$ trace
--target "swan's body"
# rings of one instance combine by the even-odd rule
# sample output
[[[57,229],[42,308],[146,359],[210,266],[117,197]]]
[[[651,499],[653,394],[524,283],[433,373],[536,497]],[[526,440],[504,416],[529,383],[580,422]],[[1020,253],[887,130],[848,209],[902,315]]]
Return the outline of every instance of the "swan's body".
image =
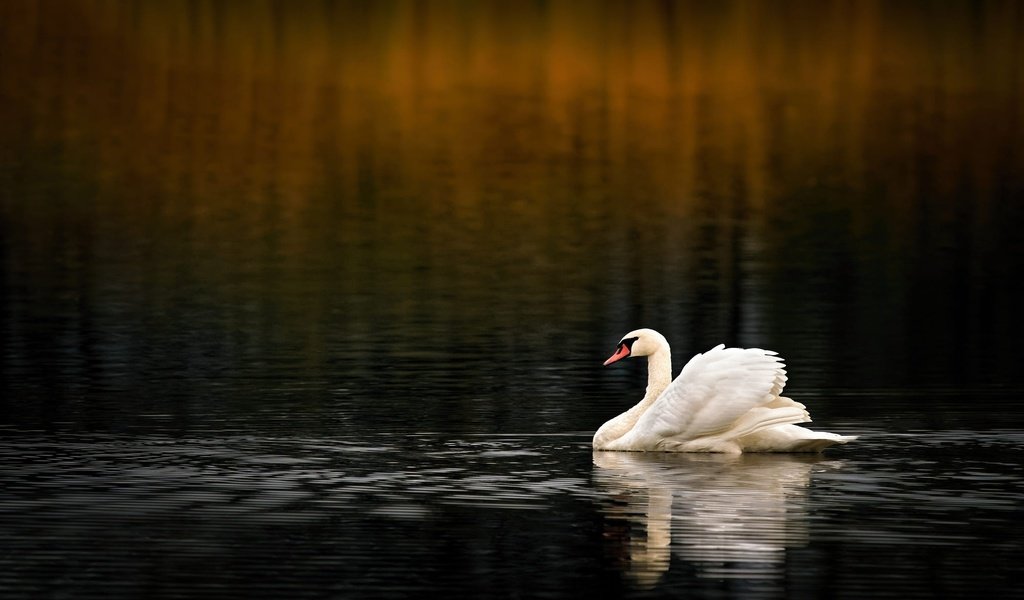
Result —
[[[596,450],[694,452],[818,452],[829,446],[846,443],[856,437],[813,431],[796,424],[811,421],[805,406],[780,395],[787,379],[784,362],[774,352],[753,348],[726,348],[722,345],[695,356],[685,365],[677,378],[672,381],[670,347],[664,336],[650,329],[640,329],[626,335],[606,365],[629,356],[648,356],[648,385],[644,398],[632,408],[605,423],[595,434],[592,444]]]

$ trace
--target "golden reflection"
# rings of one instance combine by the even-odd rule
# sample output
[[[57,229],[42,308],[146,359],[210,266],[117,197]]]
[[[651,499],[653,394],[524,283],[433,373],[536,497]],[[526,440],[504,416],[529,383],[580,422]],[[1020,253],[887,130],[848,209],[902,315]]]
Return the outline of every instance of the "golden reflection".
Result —
[[[628,280],[646,281],[643,321],[720,302],[716,327],[757,334],[779,319],[766,309],[808,279],[791,268],[805,261],[805,237],[861,240],[877,260],[853,265],[838,251],[832,269],[866,285],[863,294],[890,298],[887,323],[868,301],[849,323],[868,340],[908,334],[896,320],[921,304],[911,295],[892,294],[914,280],[913,266],[948,248],[935,223],[951,226],[965,255],[961,278],[980,282],[1011,271],[1009,238],[996,235],[1024,183],[1024,80],[1018,73],[1024,14],[1014,3],[947,2],[930,4],[793,0],[782,2],[419,2],[66,0],[0,2],[0,173],[10,191],[0,199],[15,264],[33,256],[70,252],[55,223],[81,233],[81,252],[136,257],[111,278],[139,280],[161,302],[187,278],[225,282],[224,273],[243,274],[246,285],[222,288],[223,306],[244,306],[253,297],[275,299],[237,318],[240,324],[256,315],[317,341],[316,322],[341,309],[356,335],[372,323],[391,323],[398,331],[448,315],[439,329],[493,324],[493,304],[511,298],[519,317],[554,309],[545,322],[567,322],[596,314],[618,331]],[[786,328],[815,314],[788,315]]]
[[[454,214],[473,218],[472,205],[485,199],[488,182],[504,178],[535,212],[549,199],[516,182],[536,182],[563,168],[573,171],[580,186],[602,186],[610,196],[654,197],[669,210],[686,209],[702,194],[742,195],[756,208],[793,182],[833,175],[841,181],[862,181],[869,163],[911,168],[922,150],[935,155],[938,185],[949,192],[964,177],[991,185],[994,169],[1022,166],[1022,154],[1012,149],[1024,126],[1024,80],[1016,76],[1022,18],[1014,3],[944,3],[926,10],[880,2],[595,3],[413,2],[137,2],[69,0],[55,10],[52,3],[26,0],[0,6],[0,86],[10,108],[3,132],[45,147],[58,139],[68,153],[101,180],[137,189],[189,192],[208,202],[224,202],[224,192],[278,193],[293,204],[309,203],[311,192],[333,184],[348,198],[367,193],[358,183],[367,172],[427,189],[419,201],[452,206]],[[938,136],[920,134],[921,119],[939,123]],[[903,196],[913,196],[915,180],[909,179]],[[1003,117],[980,128],[991,114]]]
[[[594,452],[594,481],[614,501],[605,505],[606,526],[626,574],[638,585],[651,588],[669,570],[673,555],[695,567],[700,576],[714,578],[736,577],[775,580],[782,578],[787,549],[807,544],[807,491],[813,471],[839,467],[839,461],[828,461],[817,455],[743,455]]]

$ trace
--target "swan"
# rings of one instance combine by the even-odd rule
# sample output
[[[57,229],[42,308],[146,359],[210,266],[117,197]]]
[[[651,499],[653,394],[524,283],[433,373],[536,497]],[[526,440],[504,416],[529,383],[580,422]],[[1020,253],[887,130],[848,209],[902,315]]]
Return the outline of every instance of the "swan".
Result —
[[[729,348],[719,345],[704,353],[695,355],[672,381],[670,345],[665,337],[652,329],[639,329],[627,333],[619,342],[614,353],[604,363],[605,367],[627,357],[648,357],[648,385],[643,399],[630,409],[603,424],[593,436],[594,450],[621,451],[713,452],[736,454],[746,452],[819,452],[832,445],[848,443],[857,437],[814,431],[797,425],[811,420],[805,406],[780,395],[787,380],[784,361],[773,352],[756,348]]]

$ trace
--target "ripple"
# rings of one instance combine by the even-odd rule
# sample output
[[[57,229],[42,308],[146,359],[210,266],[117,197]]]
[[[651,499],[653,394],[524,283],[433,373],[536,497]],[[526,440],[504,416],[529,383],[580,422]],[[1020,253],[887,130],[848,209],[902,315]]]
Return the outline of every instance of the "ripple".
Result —
[[[187,505],[194,511],[229,508],[231,512],[259,520],[281,509],[302,512],[312,504],[342,506],[356,501],[386,504],[394,497],[411,494],[431,502],[467,504],[472,506],[526,509],[543,508],[549,497],[587,486],[584,478],[551,478],[552,473],[541,467],[557,465],[549,457],[566,446],[562,441],[542,450],[524,449],[523,439],[508,437],[498,441],[416,438],[416,450],[402,452],[386,445],[316,440],[242,437],[218,439],[156,439],[30,440],[3,446],[4,461],[18,457],[20,468],[8,471],[11,496],[0,503],[0,513],[20,511],[29,506],[42,515],[64,506],[93,507],[98,513],[108,510],[111,495],[128,498],[116,506],[121,511],[148,513]],[[374,455],[379,458],[368,462],[358,456]]]
[[[631,585],[643,589],[666,584],[676,569],[709,581],[742,580],[769,595],[778,595],[795,552],[820,552],[823,544],[842,543],[847,549],[974,548],[1002,535],[1019,511],[1024,433],[1014,430],[978,432],[964,430],[902,432],[869,430],[859,442],[825,455],[676,455],[590,452],[588,435],[516,436],[373,435],[346,439],[248,436],[205,438],[19,435],[0,441],[0,544],[12,550],[0,567],[46,569],[44,561],[100,562],[98,569],[136,564],[138,560],[109,548],[137,546],[140,537],[157,545],[164,553],[186,562],[224,562],[225,539],[236,545],[258,531],[261,539],[308,540],[314,531],[330,531],[334,537],[311,538],[338,548],[333,555],[348,562],[383,552],[389,556],[415,555],[425,547],[442,550],[415,532],[444,539],[449,529],[466,523],[456,538],[471,545],[478,536],[502,538],[523,527],[551,542],[592,526],[594,513],[600,515],[598,540],[585,542],[583,556],[564,560],[578,566],[590,545],[599,544]],[[91,556],[92,540],[103,540],[109,556],[103,560]],[[280,550],[263,544],[264,564]],[[374,545],[381,535],[389,536],[391,548]],[[319,564],[312,548],[304,560]],[[445,561],[433,553],[422,560]]]

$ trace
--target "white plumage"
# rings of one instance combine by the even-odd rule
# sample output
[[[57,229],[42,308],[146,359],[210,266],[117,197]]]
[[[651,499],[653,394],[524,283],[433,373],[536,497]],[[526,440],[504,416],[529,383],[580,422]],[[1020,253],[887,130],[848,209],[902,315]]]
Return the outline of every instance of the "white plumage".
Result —
[[[644,399],[631,409],[604,424],[594,436],[594,448],[598,450],[691,452],[818,452],[831,445],[847,443],[856,437],[813,431],[797,425],[811,420],[805,406],[780,395],[787,380],[784,361],[773,352],[755,348],[726,348],[722,345],[695,356],[685,365],[677,378],[671,380],[671,361],[669,343],[655,330],[641,329],[626,334],[608,364],[629,356],[648,356],[649,382]]]

